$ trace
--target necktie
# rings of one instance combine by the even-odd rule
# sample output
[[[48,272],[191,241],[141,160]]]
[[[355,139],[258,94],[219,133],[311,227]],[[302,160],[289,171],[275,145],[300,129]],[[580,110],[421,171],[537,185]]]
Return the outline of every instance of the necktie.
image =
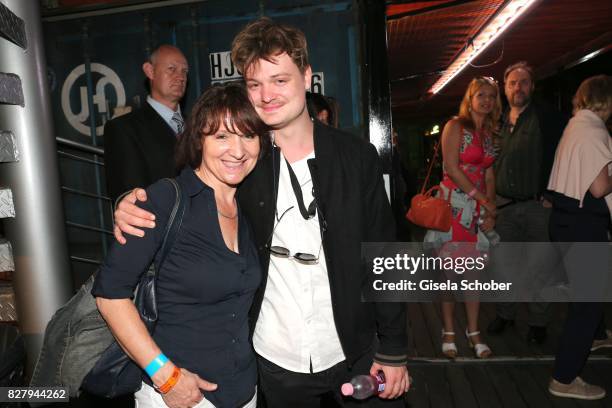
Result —
[[[181,134],[183,130],[184,125],[184,121],[180,113],[181,112],[176,111],[173,115],[171,119],[175,124],[176,128],[177,132],[176,130],[177,135]]]

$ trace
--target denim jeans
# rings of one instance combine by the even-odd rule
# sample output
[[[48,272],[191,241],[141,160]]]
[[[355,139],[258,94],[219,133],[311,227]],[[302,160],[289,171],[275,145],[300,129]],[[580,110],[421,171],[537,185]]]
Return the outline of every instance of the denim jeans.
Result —
[[[167,408],[167,406],[163,400],[162,396],[150,386],[143,382],[141,389],[134,394],[135,400],[135,408]],[[216,408],[211,402],[204,398],[203,398],[201,402],[195,405],[193,408]],[[257,404],[257,394],[255,391],[255,394],[251,400],[241,408],[255,408]]]

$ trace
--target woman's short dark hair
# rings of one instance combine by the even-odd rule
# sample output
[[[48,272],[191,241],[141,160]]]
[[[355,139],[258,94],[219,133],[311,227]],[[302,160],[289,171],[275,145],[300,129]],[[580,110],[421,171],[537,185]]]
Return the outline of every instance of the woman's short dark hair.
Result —
[[[245,87],[242,83],[233,82],[219,85],[213,85],[201,94],[192,109],[187,120],[185,128],[179,139],[176,150],[176,163],[179,170],[188,165],[194,169],[200,166],[202,159],[202,137],[215,134],[224,123],[232,133],[241,133],[247,137],[254,137],[259,136],[260,148],[260,158],[268,144],[270,129],[260,118],[249,100]]]

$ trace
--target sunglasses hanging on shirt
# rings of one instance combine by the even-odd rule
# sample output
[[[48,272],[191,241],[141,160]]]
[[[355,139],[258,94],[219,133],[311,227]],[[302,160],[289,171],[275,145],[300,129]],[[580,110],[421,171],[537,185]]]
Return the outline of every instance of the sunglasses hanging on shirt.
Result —
[[[292,259],[300,263],[308,265],[313,265],[318,264],[321,251],[322,247],[322,236],[321,239],[321,243],[317,255],[312,254],[303,252],[298,252],[293,254],[290,250],[282,246],[277,245],[273,245],[269,246],[270,254],[277,257],[286,258]],[[278,212],[276,215],[277,222],[274,227],[269,241],[270,243],[277,227],[283,218],[288,212],[294,208],[294,205],[285,210],[278,218]]]

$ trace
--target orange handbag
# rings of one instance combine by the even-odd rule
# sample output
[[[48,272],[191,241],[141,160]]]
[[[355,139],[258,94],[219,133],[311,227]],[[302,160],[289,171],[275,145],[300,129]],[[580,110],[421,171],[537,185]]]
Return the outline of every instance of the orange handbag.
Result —
[[[432,196],[435,191],[439,191],[441,195],[442,192],[439,185],[431,187],[428,191],[425,192],[433,166],[437,157],[439,142],[434,149],[434,154],[420,193],[414,196],[411,200],[411,204],[410,208],[406,214],[406,218],[411,222],[419,226],[429,229],[446,232],[450,230],[451,226],[451,205],[450,203],[451,193],[450,189],[447,199]]]

